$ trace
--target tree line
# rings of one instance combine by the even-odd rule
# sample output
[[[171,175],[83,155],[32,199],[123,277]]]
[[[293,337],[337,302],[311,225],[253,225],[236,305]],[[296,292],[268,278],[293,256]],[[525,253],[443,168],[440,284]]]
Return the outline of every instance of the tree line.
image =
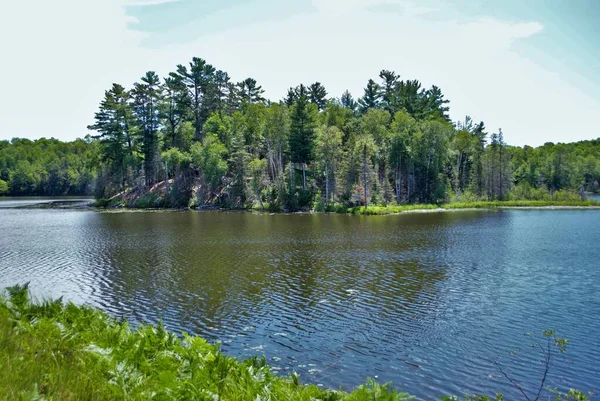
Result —
[[[598,140],[569,144],[547,144],[538,148],[508,146],[501,129],[490,133],[484,124],[467,117],[462,122],[452,122],[449,117],[449,103],[438,86],[425,87],[417,80],[405,80],[393,71],[382,70],[377,79],[369,79],[360,98],[355,99],[347,90],[339,97],[331,97],[322,83],[302,84],[289,88],[286,96],[278,101],[266,100],[261,86],[251,77],[237,83],[227,74],[200,58],[194,58],[186,65],[179,65],[163,79],[151,70],[129,88],[116,84],[106,91],[95,116],[94,124],[87,128],[95,132],[88,146],[98,158],[95,164],[86,162],[93,177],[95,196],[105,198],[133,189],[141,193],[162,185],[167,205],[214,205],[232,208],[254,206],[276,210],[295,210],[312,207],[323,208],[333,204],[356,205],[403,203],[431,203],[478,200],[545,199],[577,195],[583,191],[597,191],[600,178],[600,144]],[[23,193],[10,176],[16,174],[0,160],[0,178],[6,182],[10,193]]]
[[[72,142],[64,142],[54,139],[43,138],[34,141],[27,139],[16,138],[11,141],[0,141],[0,195],[25,196],[48,196],[87,195],[92,194],[96,181],[96,171],[99,167],[99,146],[95,141],[78,139]]]

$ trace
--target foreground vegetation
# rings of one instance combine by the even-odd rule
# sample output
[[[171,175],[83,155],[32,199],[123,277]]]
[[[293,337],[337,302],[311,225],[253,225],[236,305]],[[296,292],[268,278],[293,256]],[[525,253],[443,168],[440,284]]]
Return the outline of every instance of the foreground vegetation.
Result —
[[[63,304],[61,300],[31,303],[27,285],[7,288],[7,295],[0,296],[0,397],[9,400],[183,400],[261,400],[396,401],[413,399],[409,395],[393,389],[389,384],[381,385],[371,380],[350,393],[319,388],[314,385],[303,385],[296,374],[286,377],[277,376],[271,372],[263,359],[254,358],[240,362],[221,353],[218,348],[197,337],[184,334],[182,338],[170,333],[162,326],[144,326],[134,330],[124,321],[116,321],[102,312],[88,307]],[[587,400],[585,393],[572,391],[567,399]],[[492,400],[486,397],[467,397],[468,400]],[[556,339],[558,346],[566,347],[566,340]],[[554,333],[550,331],[547,335],[549,345]],[[456,398],[442,398],[446,400],[459,400]]]
[[[346,400],[350,401],[373,400],[408,400],[409,396],[371,381],[350,393],[321,389],[316,386],[300,384],[298,376],[278,377],[271,373],[264,359],[253,358],[242,362],[222,354],[217,347],[199,338],[186,335],[181,338],[165,330],[163,326],[146,326],[132,330],[126,322],[117,322],[98,310],[55,301],[36,304],[30,302],[27,287],[8,288],[9,297],[0,299],[0,396],[4,399],[43,400],[171,400],[175,399],[188,400]]]

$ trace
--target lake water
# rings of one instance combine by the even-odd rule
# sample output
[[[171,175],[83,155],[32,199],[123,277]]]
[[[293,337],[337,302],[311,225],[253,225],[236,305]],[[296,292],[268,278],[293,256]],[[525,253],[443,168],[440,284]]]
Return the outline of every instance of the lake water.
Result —
[[[375,376],[423,399],[439,399],[439,395],[503,391],[509,399],[520,399],[491,361],[498,358],[512,375],[526,387],[534,390],[543,371],[524,334],[551,328],[570,340],[568,352],[554,360],[549,385],[600,391],[600,210],[529,210],[471,211],[362,217],[341,215],[261,215],[246,213],[192,212],[96,212],[88,210],[0,208],[0,287],[29,281],[36,296],[59,297],[97,307],[135,323],[164,321],[170,329],[192,333],[220,343],[226,353],[240,358],[264,354],[273,368],[285,374],[298,371],[302,381],[349,389]],[[513,358],[507,352],[519,348],[524,351]]]

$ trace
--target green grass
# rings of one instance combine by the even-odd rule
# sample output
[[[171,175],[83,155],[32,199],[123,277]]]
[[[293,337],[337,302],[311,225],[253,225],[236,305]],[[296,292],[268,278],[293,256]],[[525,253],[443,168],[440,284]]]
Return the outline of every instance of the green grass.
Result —
[[[396,214],[413,211],[423,211],[441,209],[491,209],[520,207],[527,208],[554,207],[600,207],[600,202],[596,201],[546,201],[520,200],[518,201],[488,201],[466,202],[442,204],[411,204],[399,205],[377,206],[379,205],[370,206],[366,209],[362,207],[345,208],[340,206],[333,207],[331,211],[342,213],[346,213],[364,215],[383,215]]]

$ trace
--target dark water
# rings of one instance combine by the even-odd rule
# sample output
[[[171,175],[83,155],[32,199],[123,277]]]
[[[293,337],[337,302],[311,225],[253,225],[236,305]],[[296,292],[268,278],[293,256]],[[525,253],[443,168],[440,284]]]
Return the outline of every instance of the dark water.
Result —
[[[222,342],[225,353],[236,356],[265,355],[274,368],[284,373],[299,371],[302,381],[349,389],[374,376],[427,400],[442,394],[503,391],[511,400],[518,397],[502,378],[490,359],[500,357],[510,373],[528,388],[534,389],[543,370],[523,333],[552,328],[571,340],[567,354],[554,360],[549,385],[600,391],[600,210],[524,210],[432,213],[382,217],[362,217],[339,215],[258,215],[239,213],[159,212],[98,213],[86,210],[1,209],[0,214],[0,287],[29,281],[37,296],[60,297],[98,307],[132,321],[153,323],[162,318],[170,329],[182,330]],[[512,358],[506,352],[521,347],[524,353]]]

